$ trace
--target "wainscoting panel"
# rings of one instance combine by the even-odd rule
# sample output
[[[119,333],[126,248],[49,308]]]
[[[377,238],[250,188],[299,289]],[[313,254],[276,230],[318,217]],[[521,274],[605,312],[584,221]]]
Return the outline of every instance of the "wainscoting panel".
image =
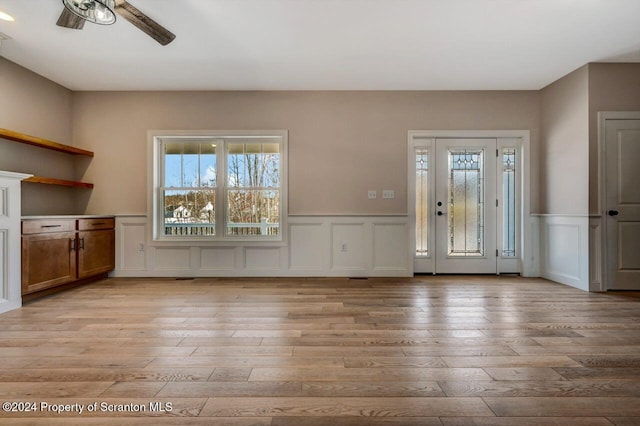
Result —
[[[354,276],[366,275],[367,268],[365,254],[366,249],[365,242],[365,225],[363,221],[359,223],[332,223],[331,228],[331,269],[333,272],[341,275]]]
[[[9,256],[8,239],[7,235],[9,230],[0,228],[0,300],[4,300],[8,299],[9,285],[8,275],[9,267]]]
[[[604,260],[602,251],[603,237],[603,222],[602,217],[594,217],[589,218],[589,291],[605,291],[603,270]]]
[[[142,271],[146,271],[146,255],[145,251],[146,241],[146,221],[140,221],[133,217],[132,220],[119,222],[116,225],[116,234],[121,243],[116,245],[116,257],[118,261],[119,268],[123,271],[129,271],[133,272]]]
[[[222,247],[218,248],[214,247],[204,247],[200,249],[200,270],[204,272],[206,271],[214,273],[219,272],[226,272],[233,271],[235,268],[236,249],[232,247]]]
[[[0,189],[0,217],[8,217],[8,188],[4,187]]]
[[[154,254],[154,260],[155,270],[160,271],[192,271],[191,263],[191,249],[188,247],[155,247],[152,251]]]
[[[393,276],[404,271],[409,268],[408,264],[410,260],[407,241],[409,237],[408,223],[387,223],[373,222],[373,270],[377,275],[384,276]],[[403,236],[399,239],[395,236]]]
[[[542,215],[541,219],[542,263],[541,268],[543,277],[587,291],[589,290],[589,218],[585,216],[551,215]]]
[[[280,272],[280,247],[247,247],[244,254],[245,264],[245,269],[248,271],[264,273]]]
[[[20,181],[32,175],[4,171],[0,171],[0,313],[6,312],[21,307],[22,303],[21,290],[21,182]]]
[[[302,274],[315,275],[322,275],[327,261],[326,256],[329,243],[326,237],[325,227],[321,221],[302,223],[293,223],[289,221],[289,240],[291,249],[287,250],[289,257],[289,262],[288,269],[293,272],[296,271]]]
[[[260,244],[224,242],[158,243],[151,240],[146,216],[129,216],[116,216],[117,231],[116,236],[116,270],[110,275],[118,277],[218,276],[222,277],[245,276],[346,276],[350,277],[387,276],[412,276],[413,272],[408,251],[409,243],[409,231],[408,218],[404,216],[294,216],[288,217],[288,241],[281,244]]]

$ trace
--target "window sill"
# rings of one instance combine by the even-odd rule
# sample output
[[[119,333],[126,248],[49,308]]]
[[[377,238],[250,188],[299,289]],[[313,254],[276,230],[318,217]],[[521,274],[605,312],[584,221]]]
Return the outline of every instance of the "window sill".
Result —
[[[213,240],[205,237],[201,238],[189,237],[191,238],[177,238],[152,240],[149,244],[150,246],[165,247],[284,247],[288,246],[287,240],[281,239],[219,239]]]

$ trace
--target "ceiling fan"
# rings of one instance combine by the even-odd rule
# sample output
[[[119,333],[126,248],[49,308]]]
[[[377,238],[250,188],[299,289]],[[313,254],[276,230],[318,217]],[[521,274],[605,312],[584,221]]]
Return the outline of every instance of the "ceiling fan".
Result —
[[[64,8],[57,22],[58,26],[79,30],[83,28],[85,21],[103,25],[113,24],[116,19],[116,13],[124,18],[154,39],[162,45],[167,45],[175,38],[174,34],[162,26],[125,0],[62,0]]]

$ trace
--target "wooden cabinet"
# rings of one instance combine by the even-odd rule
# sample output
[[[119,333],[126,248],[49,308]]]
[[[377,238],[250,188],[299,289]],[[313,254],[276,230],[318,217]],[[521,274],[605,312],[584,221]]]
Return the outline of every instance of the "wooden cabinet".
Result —
[[[44,221],[40,224],[32,223],[25,228],[23,222],[22,253],[22,294],[29,293],[67,283],[76,279],[76,265],[75,240],[76,234],[72,224],[64,221]]]
[[[78,260],[77,264],[78,278],[84,278],[108,272],[115,268],[115,242],[114,219],[82,219],[78,221],[78,242],[77,246]]]
[[[115,245],[114,218],[78,219],[44,219],[22,220],[22,293],[27,294],[107,273],[115,267]]]

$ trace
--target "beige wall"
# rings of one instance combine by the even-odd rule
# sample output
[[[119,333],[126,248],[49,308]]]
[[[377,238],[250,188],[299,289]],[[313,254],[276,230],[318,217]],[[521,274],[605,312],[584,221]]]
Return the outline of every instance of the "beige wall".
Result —
[[[72,95],[71,91],[5,59],[0,56],[0,127],[66,144],[71,144],[72,129],[71,122],[71,111]],[[14,171],[64,179],[75,179],[77,164],[71,156],[0,139],[0,170]],[[79,213],[82,208],[78,205],[77,192],[70,188],[23,183],[22,215],[50,213],[54,214]]]
[[[589,209],[590,213],[595,214],[601,213],[598,209],[598,124],[597,113],[603,111],[640,111],[640,64],[598,63],[589,64],[589,133],[590,137],[589,152],[591,170],[589,184],[590,192]]]
[[[78,92],[73,95],[74,142],[95,152],[96,156],[83,178],[96,184],[87,206],[87,213],[146,213],[147,130],[230,129],[289,129],[289,214],[407,214],[407,131],[426,129],[450,130],[531,129],[533,176],[538,176],[537,158],[540,94],[533,91],[511,92]],[[368,200],[368,189],[392,189],[397,192],[395,200]],[[537,211],[537,181],[534,177],[532,184],[532,211]]]
[[[584,66],[541,90],[541,105],[540,174],[540,212],[547,214],[587,215],[588,211],[589,155],[588,150],[589,132],[588,113],[589,115],[588,67]]]

